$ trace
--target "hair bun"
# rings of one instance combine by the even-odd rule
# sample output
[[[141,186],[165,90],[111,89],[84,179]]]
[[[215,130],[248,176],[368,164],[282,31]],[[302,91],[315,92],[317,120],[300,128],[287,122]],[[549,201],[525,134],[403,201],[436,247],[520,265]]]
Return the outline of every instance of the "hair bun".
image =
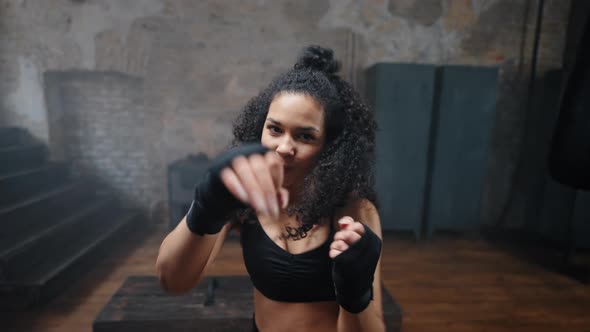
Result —
[[[333,74],[339,71],[340,67],[340,63],[334,58],[334,53],[332,49],[323,47],[316,45],[312,45],[307,47],[303,50],[296,63],[294,67],[296,69],[307,69],[316,70],[324,72],[328,74]]]

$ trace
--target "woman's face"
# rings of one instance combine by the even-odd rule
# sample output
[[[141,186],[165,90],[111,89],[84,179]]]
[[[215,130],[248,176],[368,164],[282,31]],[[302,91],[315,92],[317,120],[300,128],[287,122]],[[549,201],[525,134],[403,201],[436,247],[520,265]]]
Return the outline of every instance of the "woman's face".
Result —
[[[312,97],[297,93],[279,93],[271,102],[261,137],[261,144],[272,150],[276,151],[285,163],[284,187],[290,187],[297,181],[302,180],[307,173],[313,168],[324,144],[325,136],[324,123],[325,119],[323,107]]]

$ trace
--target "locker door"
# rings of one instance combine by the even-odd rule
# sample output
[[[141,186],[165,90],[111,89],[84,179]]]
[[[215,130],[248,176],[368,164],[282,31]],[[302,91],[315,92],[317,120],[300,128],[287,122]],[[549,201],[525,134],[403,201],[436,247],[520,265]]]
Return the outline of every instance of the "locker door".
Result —
[[[368,84],[369,100],[373,108],[378,126],[376,154],[376,188],[380,202],[380,212],[383,230],[410,230],[419,238],[422,223],[428,148],[432,116],[436,67],[429,65],[380,63],[370,68],[368,72]]]
[[[434,129],[432,175],[427,224],[429,236],[436,228],[456,231],[477,229],[480,225],[480,203],[486,174],[490,133],[495,113],[498,70],[493,68],[462,66],[445,66],[440,69],[440,96],[437,102],[436,124]]]

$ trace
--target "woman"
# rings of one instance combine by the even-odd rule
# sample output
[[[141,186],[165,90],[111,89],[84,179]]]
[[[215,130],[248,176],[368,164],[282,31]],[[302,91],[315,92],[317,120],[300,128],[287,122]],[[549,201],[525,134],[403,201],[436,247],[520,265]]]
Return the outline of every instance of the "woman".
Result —
[[[312,45],[304,50],[293,69],[279,76],[257,96],[248,102],[234,126],[234,148],[214,160],[206,176],[197,186],[193,203],[186,216],[162,243],[156,265],[161,284],[166,290],[176,293],[185,293],[197,284],[221,247],[231,227],[239,230],[245,264],[254,286],[254,331],[384,331],[380,283],[381,228],[373,191],[374,141],[375,124],[371,113],[351,86],[337,75],[339,64],[333,57],[332,50]]]

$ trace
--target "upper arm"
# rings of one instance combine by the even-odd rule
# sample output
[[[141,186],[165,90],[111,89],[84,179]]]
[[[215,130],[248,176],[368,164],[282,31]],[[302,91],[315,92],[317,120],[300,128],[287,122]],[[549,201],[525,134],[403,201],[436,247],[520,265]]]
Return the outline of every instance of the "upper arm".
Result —
[[[203,271],[203,275],[206,273],[209,267],[212,263],[216,257],[218,253],[219,253],[232,226],[229,222],[223,226],[222,230],[218,233],[218,235],[206,264]]]
[[[220,250],[227,235],[229,226],[224,226],[218,234],[212,235],[199,235],[192,232],[186,223],[186,217],[184,217],[174,230],[167,235],[160,246],[155,266],[157,274],[164,289],[172,293],[181,294],[187,292],[198,284],[202,278],[206,269],[213,261]]]

